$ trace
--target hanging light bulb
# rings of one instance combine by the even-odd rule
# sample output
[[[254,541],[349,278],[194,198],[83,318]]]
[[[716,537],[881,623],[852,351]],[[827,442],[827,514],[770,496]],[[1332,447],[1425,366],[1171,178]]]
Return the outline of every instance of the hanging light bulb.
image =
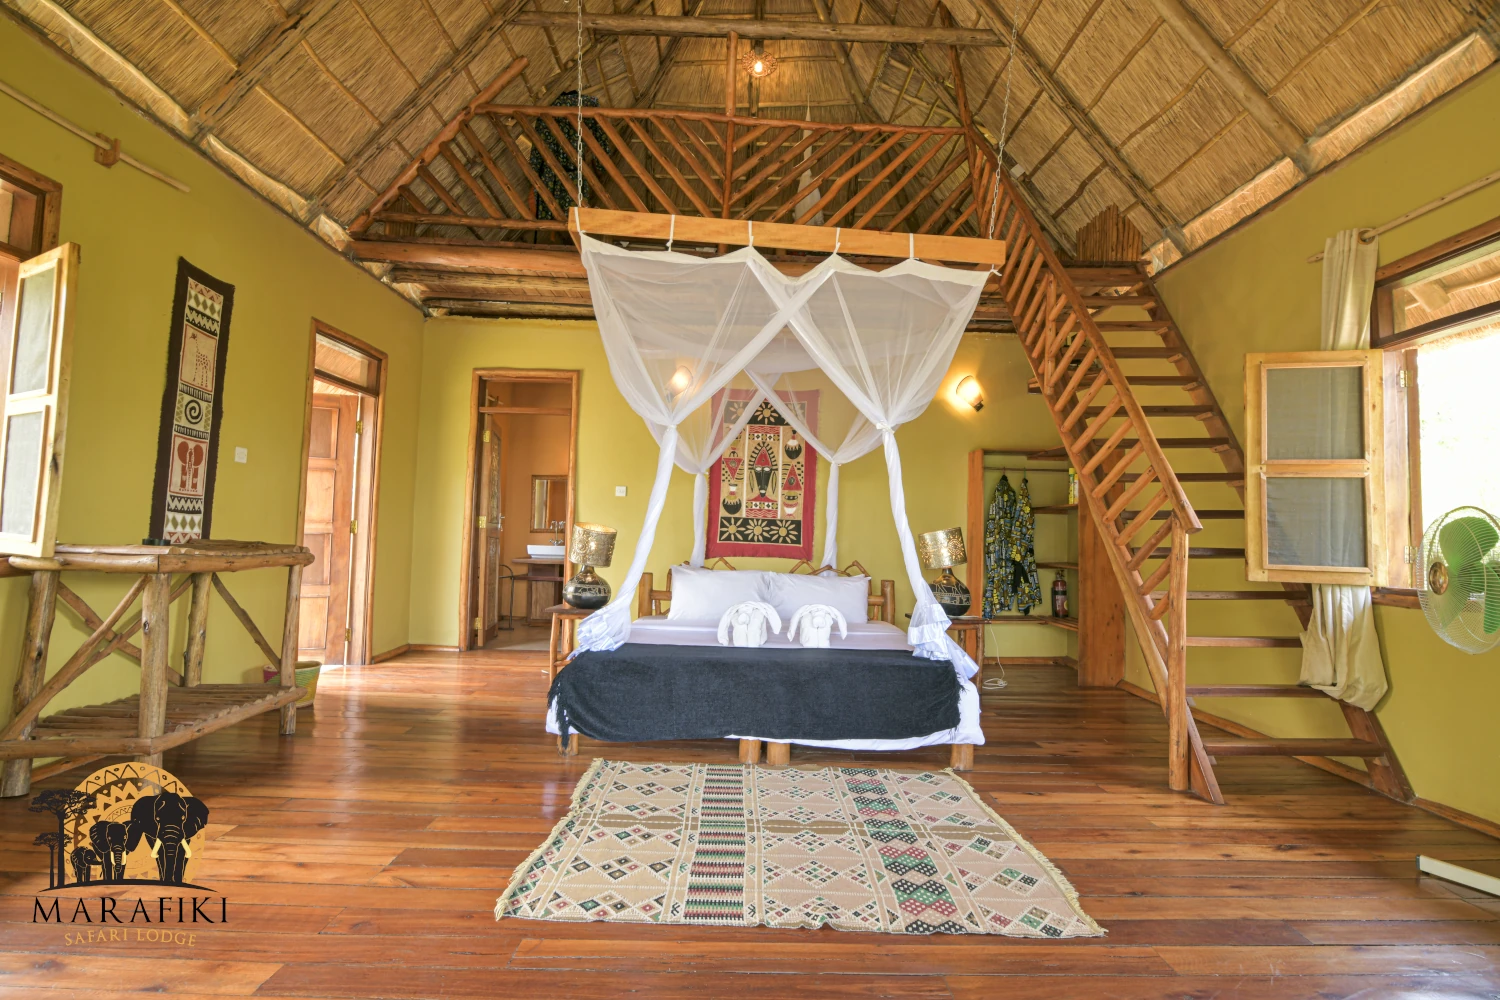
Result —
[[[685,365],[679,365],[674,371],[667,383],[669,389],[675,394],[680,394],[691,385],[693,378],[693,372]]]
[[[770,75],[775,71],[777,62],[774,56],[764,52],[750,51],[741,60],[743,69],[753,78],[761,79]]]

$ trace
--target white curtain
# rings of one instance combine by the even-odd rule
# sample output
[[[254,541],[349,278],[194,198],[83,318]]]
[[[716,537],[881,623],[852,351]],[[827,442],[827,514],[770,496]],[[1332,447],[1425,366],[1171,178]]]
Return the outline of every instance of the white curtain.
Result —
[[[1312,617],[1302,637],[1301,683],[1319,688],[1334,697],[1363,709],[1372,710],[1388,689],[1385,667],[1376,634],[1370,588],[1343,585],[1312,584]],[[1321,345],[1323,351],[1366,349],[1370,346],[1370,307],[1378,256],[1378,243],[1373,236],[1368,244],[1362,241],[1358,230],[1345,230],[1326,240],[1323,270]]]
[[[788,422],[837,465],[882,444],[886,455],[892,510],[916,603],[908,636],[918,656],[952,661],[966,678],[978,667],[947,635],[948,620],[923,579],[906,513],[896,428],[921,414],[935,395],[987,279],[987,272],[949,269],[910,259],[882,272],[869,271],[832,254],[799,278],[785,277],[750,246],[710,260],[670,252],[622,250],[580,234],[581,252],[612,374],[632,408],[652,426],[662,450],[645,524],[625,580],[613,602],[579,624],[579,649],[614,649],[628,639],[634,594],[652,542],[673,460],[710,465],[720,420],[695,413],[742,372],[774,402],[781,401],[774,384],[793,373],[817,371],[852,405],[850,427],[831,450],[809,428]],[[681,428],[703,426],[705,446],[681,447]],[[695,523],[702,507],[695,488]]]

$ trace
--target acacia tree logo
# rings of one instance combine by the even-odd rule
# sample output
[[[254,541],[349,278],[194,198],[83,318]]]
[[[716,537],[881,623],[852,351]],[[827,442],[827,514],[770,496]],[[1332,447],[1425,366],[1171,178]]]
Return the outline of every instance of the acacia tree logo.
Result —
[[[204,889],[187,880],[196,853],[201,855],[209,810],[204,802],[190,794],[185,785],[167,771],[147,765],[128,763],[99,769],[72,790],[46,790],[36,795],[29,807],[32,812],[53,813],[58,828],[39,834],[32,843],[50,848],[49,890],[92,884],[145,884]]]

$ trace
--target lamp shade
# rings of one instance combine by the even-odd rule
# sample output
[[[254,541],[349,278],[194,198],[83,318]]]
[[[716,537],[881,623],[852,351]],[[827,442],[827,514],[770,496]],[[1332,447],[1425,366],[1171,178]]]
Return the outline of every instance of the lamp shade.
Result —
[[[967,559],[961,528],[958,527],[920,534],[917,539],[917,545],[919,556],[924,567],[930,569],[946,568],[965,563]]]
[[[575,523],[572,534],[568,560],[581,566],[606,567],[610,566],[617,534],[616,529],[592,523]]]

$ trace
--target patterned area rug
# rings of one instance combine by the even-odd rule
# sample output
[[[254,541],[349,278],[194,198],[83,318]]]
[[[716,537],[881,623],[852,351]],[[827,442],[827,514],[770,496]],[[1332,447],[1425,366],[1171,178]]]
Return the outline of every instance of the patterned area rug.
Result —
[[[1075,891],[1051,863],[982,802],[969,785],[952,773],[845,767],[809,769],[693,764],[644,764],[595,760],[574,791],[572,807],[547,840],[516,872],[495,910],[496,917],[671,924],[816,928],[897,933],[986,933],[1039,938],[1098,936],[1105,932],[1081,910]]]

